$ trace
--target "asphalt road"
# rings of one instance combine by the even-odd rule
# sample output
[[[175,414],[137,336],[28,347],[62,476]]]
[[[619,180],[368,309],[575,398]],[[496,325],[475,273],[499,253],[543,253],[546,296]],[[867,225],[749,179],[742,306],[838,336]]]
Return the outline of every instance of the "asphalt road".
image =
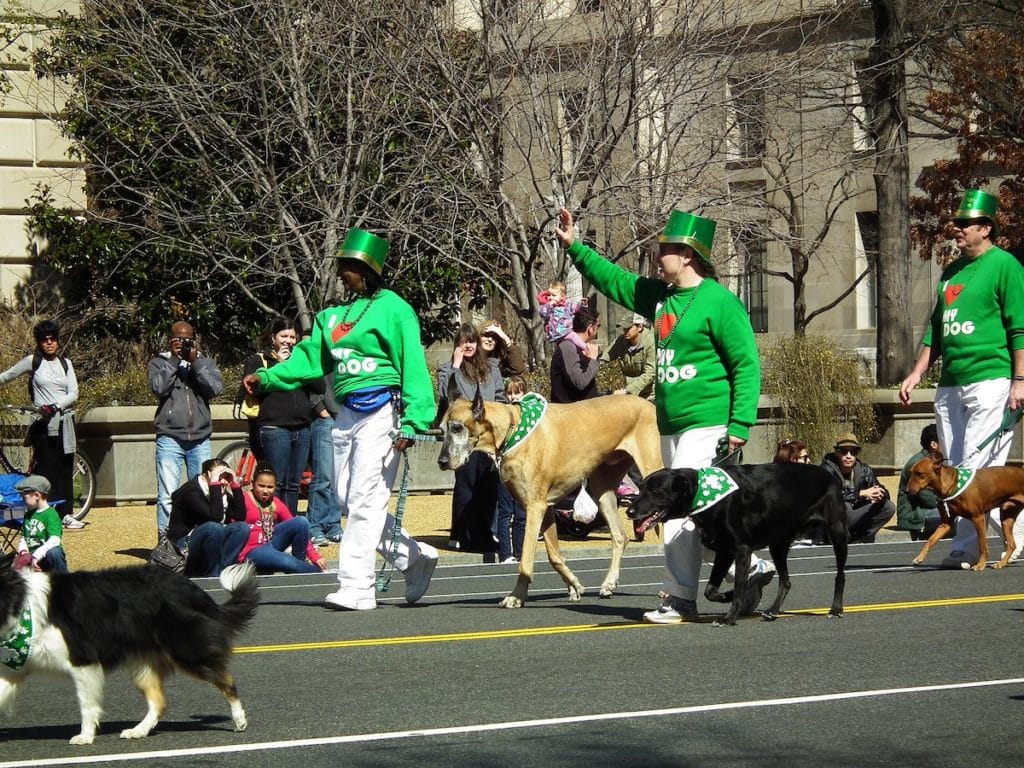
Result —
[[[710,620],[681,626],[644,626],[639,615],[656,603],[661,557],[650,554],[626,558],[619,594],[607,601],[596,598],[606,559],[573,560],[571,565],[591,591],[578,603],[568,602],[556,576],[542,564],[527,608],[512,612],[495,607],[514,580],[514,566],[457,564],[439,566],[430,591],[419,606],[404,607],[400,576],[374,612],[336,613],[321,609],[321,598],[334,587],[330,576],[262,578],[260,611],[253,627],[240,639],[233,666],[250,724],[245,733],[233,733],[225,701],[213,688],[182,677],[171,681],[167,716],[148,740],[121,741],[116,734],[142,717],[144,704],[122,671],[109,677],[102,730],[91,747],[71,747],[66,741],[77,732],[77,709],[69,682],[34,679],[21,691],[16,715],[0,720],[0,767],[53,765],[212,766],[284,768],[291,766],[709,766],[1018,766],[1024,710],[1021,629],[1024,618],[1024,564],[979,573],[908,567],[918,544],[888,541],[851,547],[844,619],[827,620],[834,566],[829,548],[793,550],[789,613],[773,624],[749,618],[730,628],[710,625],[720,607],[700,602]],[[936,565],[949,547],[944,541],[931,556]]]

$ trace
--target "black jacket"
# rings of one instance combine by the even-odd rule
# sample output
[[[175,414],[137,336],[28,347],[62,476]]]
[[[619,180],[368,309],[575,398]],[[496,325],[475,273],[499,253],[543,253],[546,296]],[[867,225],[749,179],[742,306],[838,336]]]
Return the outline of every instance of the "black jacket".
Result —
[[[568,338],[564,338],[556,344],[550,367],[551,384],[550,403],[569,403],[581,401],[599,395],[597,385],[598,361],[589,357]]]
[[[176,546],[181,538],[203,523],[210,522],[220,522],[245,521],[246,513],[243,492],[240,486],[232,486],[232,494],[225,508],[221,483],[211,485],[209,495],[205,494],[198,477],[190,480],[176,490],[171,497],[171,511],[167,531],[168,539]]]
[[[881,486],[870,466],[857,459],[852,471],[850,484],[844,482],[843,473],[835,453],[828,453],[823,459],[821,466],[833,473],[840,482],[843,492],[844,501],[854,507],[860,506],[871,502],[859,496],[860,491],[873,486]],[[885,500],[889,501],[889,493],[885,489]]]

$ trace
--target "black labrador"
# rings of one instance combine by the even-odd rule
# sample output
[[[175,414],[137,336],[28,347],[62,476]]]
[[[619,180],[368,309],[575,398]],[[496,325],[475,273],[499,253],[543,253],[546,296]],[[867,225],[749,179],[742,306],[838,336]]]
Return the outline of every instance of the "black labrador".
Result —
[[[788,551],[797,536],[815,522],[823,523],[832,543],[836,562],[833,602],[829,611],[829,618],[842,616],[848,541],[848,522],[840,485],[831,473],[822,467],[795,463],[774,463],[720,467],[739,486],[734,492],[700,511],[692,512],[701,469],[662,469],[651,474],[642,482],[639,493],[628,513],[639,533],[666,519],[692,516],[700,532],[703,545],[716,553],[705,596],[713,602],[729,602],[730,594],[720,594],[719,589],[731,563],[735,561],[735,587],[731,595],[731,607],[718,623],[734,625],[739,614],[753,550],[768,547],[779,575],[779,588],[774,604],[761,614],[764,620],[776,619],[791,585],[787,564]]]

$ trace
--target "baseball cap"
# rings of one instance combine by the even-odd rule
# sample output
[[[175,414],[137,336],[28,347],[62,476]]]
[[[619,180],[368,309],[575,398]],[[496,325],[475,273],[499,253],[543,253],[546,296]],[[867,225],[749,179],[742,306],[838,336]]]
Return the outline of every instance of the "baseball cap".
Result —
[[[647,320],[643,315],[637,314],[633,314],[632,316],[618,323],[617,327],[622,328],[626,328],[632,325],[637,325],[645,328],[649,324]]]
[[[33,474],[26,477],[15,485],[15,490],[20,493],[33,492],[37,492],[43,495],[48,495],[51,489],[51,484],[48,479],[40,475]]]

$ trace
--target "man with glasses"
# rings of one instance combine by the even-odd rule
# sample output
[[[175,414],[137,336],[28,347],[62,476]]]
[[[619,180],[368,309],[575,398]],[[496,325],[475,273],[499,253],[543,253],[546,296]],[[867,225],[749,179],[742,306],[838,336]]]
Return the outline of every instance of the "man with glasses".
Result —
[[[850,543],[874,543],[877,532],[895,515],[895,507],[886,488],[879,483],[871,467],[859,459],[861,447],[854,433],[844,433],[837,439],[833,453],[825,456],[822,466],[832,472],[840,481],[846,506],[849,526]]]
[[[942,358],[942,368],[934,403],[939,442],[950,465],[974,468],[1005,465],[1012,443],[1011,431],[979,451],[978,447],[1001,426],[1005,408],[1015,409],[1024,404],[1024,267],[1010,254],[992,243],[997,236],[997,198],[981,190],[968,189],[953,219],[953,236],[962,256],[944,270],[940,278],[935,306],[922,341],[923,348],[900,388],[901,403],[911,404],[911,393],[933,363]],[[950,553],[942,563],[947,568],[969,568],[978,558],[977,532],[972,522],[959,517]],[[998,531],[998,519],[989,518]]]
[[[212,421],[209,401],[223,391],[223,378],[214,361],[201,355],[193,327],[184,320],[172,324],[169,340],[169,350],[154,356],[148,363],[147,372],[151,390],[159,399],[156,415],[157,530],[159,538],[166,535],[171,509],[171,494],[180,486],[182,462],[185,462],[189,481],[199,475],[204,462],[211,458]]]

